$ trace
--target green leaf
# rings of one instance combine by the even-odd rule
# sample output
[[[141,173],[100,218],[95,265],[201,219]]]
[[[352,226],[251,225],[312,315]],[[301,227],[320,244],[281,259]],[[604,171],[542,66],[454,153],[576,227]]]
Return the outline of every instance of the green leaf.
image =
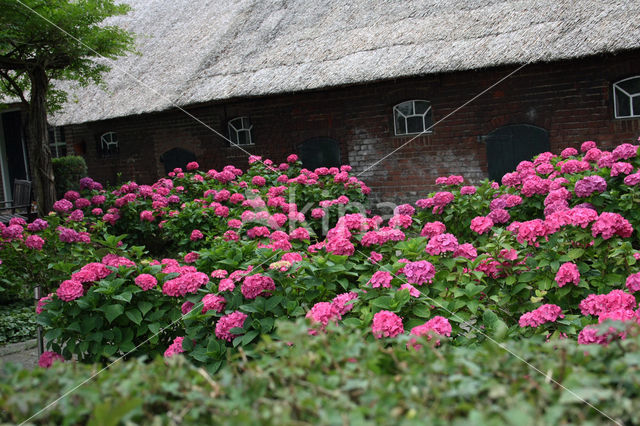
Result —
[[[105,316],[109,322],[110,323],[124,312],[124,307],[121,305],[117,304],[113,304],[111,305],[106,305],[100,308],[105,314]]]
[[[256,330],[252,330],[248,332],[242,337],[242,344],[243,346],[249,344],[254,338],[260,334],[260,332]]]
[[[378,307],[382,309],[390,309],[392,302],[393,302],[393,298],[389,296],[381,296],[371,301],[371,305]]]
[[[569,251],[566,255],[569,260],[574,260],[580,257],[584,254],[584,249],[579,248],[575,248],[570,250]]]
[[[132,297],[132,293],[129,291],[125,291],[120,294],[112,296],[113,299],[120,300],[128,303],[129,302],[130,302]]]
[[[139,325],[142,321],[142,315],[139,310],[134,308],[126,311],[126,316],[133,322],[137,325]]]
[[[109,357],[110,357],[115,354],[116,350],[117,352],[117,347],[114,345],[107,345],[103,347],[103,352],[104,356]]]
[[[141,312],[143,316],[153,307],[153,304],[149,302],[144,301],[140,301],[137,305]]]
[[[153,334],[157,334],[160,331],[161,327],[159,323],[154,323],[156,322],[148,324],[149,331]]]
[[[279,295],[275,295],[266,300],[265,309],[267,311],[272,311],[284,298],[285,297]]]
[[[431,312],[430,308],[426,305],[418,305],[413,308],[412,313],[416,316],[422,318],[430,318],[431,314]]]

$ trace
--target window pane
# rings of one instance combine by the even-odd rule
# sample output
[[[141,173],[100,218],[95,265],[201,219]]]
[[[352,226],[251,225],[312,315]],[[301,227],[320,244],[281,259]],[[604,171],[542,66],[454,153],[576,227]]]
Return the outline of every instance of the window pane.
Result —
[[[635,93],[640,93],[640,77],[636,77],[620,83],[617,85],[628,93],[632,95],[637,94]]]
[[[396,114],[396,134],[398,135],[402,135],[407,133],[405,121],[405,118]]]
[[[423,131],[424,131],[423,122],[423,117],[421,116],[415,116],[407,118],[407,129],[408,133],[419,133]]]
[[[241,145],[245,145],[250,144],[250,139],[248,131],[239,131],[238,134],[238,144]]]
[[[636,116],[640,116],[640,96],[634,96],[636,97],[632,98],[633,111],[633,115]]]
[[[396,108],[402,115],[407,116],[412,115],[413,113],[413,103],[412,101],[408,101],[400,104],[396,106]]]
[[[58,154],[60,157],[68,155],[67,154],[66,143],[58,146]]]
[[[630,98],[625,94],[619,90],[615,88],[616,111],[618,117],[627,117],[631,115],[630,106]]]
[[[424,117],[424,121],[425,125],[424,129],[426,130],[431,128],[430,127],[434,124],[433,123],[432,111],[429,111]]]
[[[429,107],[429,102],[423,101],[416,101],[415,104],[415,114],[424,114],[427,110]]]

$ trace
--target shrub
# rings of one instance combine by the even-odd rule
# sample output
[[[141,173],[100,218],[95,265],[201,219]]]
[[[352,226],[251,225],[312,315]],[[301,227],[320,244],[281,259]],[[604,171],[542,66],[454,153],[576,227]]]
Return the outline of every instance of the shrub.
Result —
[[[555,340],[547,345],[540,336],[530,339],[504,342],[505,347],[528,363],[523,362],[492,342],[483,342],[474,347],[436,346],[425,337],[418,338],[423,347],[419,350],[407,349],[408,336],[401,337],[397,345],[389,345],[385,340],[365,340],[360,332],[349,327],[330,327],[330,333],[308,338],[304,323],[278,323],[279,341],[264,338],[253,350],[228,355],[229,368],[212,375],[176,356],[168,361],[156,360],[150,363],[140,360],[118,363],[84,384],[101,367],[54,362],[50,370],[20,371],[13,365],[0,366],[0,420],[7,423],[20,423],[79,383],[83,386],[31,420],[39,424],[90,424],[107,418],[115,424],[212,423],[231,424],[503,424],[513,422],[530,423],[532,418],[543,424],[607,424],[612,420],[624,424],[639,424],[640,416],[634,402],[639,398],[640,380],[638,374],[628,374],[639,369],[640,337],[636,328],[621,345],[579,347],[569,340]],[[597,408],[600,412],[586,405],[576,395]]]
[[[79,190],[79,180],[87,175],[87,167],[84,158],[80,156],[66,156],[52,159],[52,163],[55,181],[57,197],[62,198],[68,190]]]
[[[33,303],[28,302],[18,302],[5,306],[0,306],[0,345],[24,341],[35,337],[37,328],[36,321],[33,311]]]

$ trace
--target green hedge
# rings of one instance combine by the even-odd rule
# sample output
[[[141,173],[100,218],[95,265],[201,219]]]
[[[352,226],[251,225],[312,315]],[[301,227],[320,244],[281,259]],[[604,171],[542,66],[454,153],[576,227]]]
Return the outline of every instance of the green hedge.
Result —
[[[84,158],[80,156],[64,156],[66,157],[54,158],[52,162],[55,180],[56,191],[58,198],[62,198],[67,190],[79,190],[79,180],[87,175],[87,167]]]
[[[539,373],[494,343],[486,340],[475,347],[455,347],[446,343],[435,349],[425,342],[421,351],[408,350],[396,340],[390,347],[383,341],[366,342],[362,336],[344,327],[314,337],[306,335],[306,324],[300,323],[279,323],[280,341],[271,341],[267,335],[254,352],[239,352],[229,361],[229,366],[211,377],[205,370],[194,367],[177,355],[166,364],[162,359],[147,363],[139,359],[118,363],[31,421],[40,424],[213,424],[519,424],[611,424],[609,417],[624,424],[640,424],[637,402],[640,395],[640,337],[637,329],[625,340],[608,347],[579,346],[570,340],[545,342],[540,337],[503,343],[511,351],[544,373]],[[0,421],[14,423],[21,422],[99,370],[98,366],[57,364],[49,370],[19,371],[14,365],[0,367]],[[602,411],[606,416],[578,400],[571,390]]]

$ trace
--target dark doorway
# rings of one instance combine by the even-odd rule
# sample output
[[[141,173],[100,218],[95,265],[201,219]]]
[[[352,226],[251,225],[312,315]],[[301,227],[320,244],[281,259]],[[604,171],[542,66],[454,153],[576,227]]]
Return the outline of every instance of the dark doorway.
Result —
[[[319,137],[317,138],[308,139],[298,146],[298,149],[301,161],[304,167],[312,171],[320,167],[338,167],[341,165],[340,156],[340,147],[338,141],[328,138]]]
[[[516,124],[499,127],[483,138],[486,146],[489,179],[500,182],[505,173],[513,172],[521,161],[530,160],[536,155],[550,150],[548,132],[542,128],[536,126],[525,124]]]
[[[164,163],[165,174],[170,172],[177,168],[181,168],[182,170],[186,170],[186,165],[190,162],[196,161],[196,157],[194,153],[185,149],[178,147],[176,147],[164,153],[160,156],[160,160]]]
[[[4,152],[6,157],[0,160],[4,162],[3,168],[5,169],[3,179],[9,180],[4,187],[7,191],[5,195],[5,199],[12,199],[11,190],[16,179],[21,180],[29,180],[27,149],[25,143],[22,132],[21,114],[20,111],[12,111],[1,114],[2,126],[2,136],[4,140]]]

